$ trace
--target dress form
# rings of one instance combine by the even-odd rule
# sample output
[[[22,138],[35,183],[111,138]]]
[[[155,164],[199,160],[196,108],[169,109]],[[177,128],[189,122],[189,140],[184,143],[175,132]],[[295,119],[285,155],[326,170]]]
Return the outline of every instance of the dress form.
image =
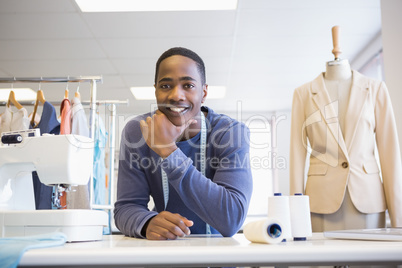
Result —
[[[348,60],[338,58],[341,53],[338,42],[339,27],[336,26],[332,29],[334,48],[332,52],[335,56],[335,60],[326,63],[326,71],[323,75],[325,86],[331,102],[338,102],[333,106],[338,109],[337,112],[340,128],[343,136],[345,131],[345,121],[348,117],[346,113],[349,102],[350,93],[352,89],[352,71]],[[356,209],[350,197],[347,186],[343,202],[339,210],[331,214],[322,214],[312,213],[311,216],[313,232],[319,232],[344,229],[360,229],[385,227],[385,212],[369,214],[362,213]]]
[[[324,74],[324,83],[330,98],[332,102],[337,102],[337,105],[333,106],[338,108],[337,115],[338,113],[339,122],[342,133],[344,135],[345,128],[345,124],[346,112],[349,101],[350,92],[352,84],[352,73],[351,68],[349,62],[345,59],[341,60],[336,60],[327,62],[326,67],[326,71]]]
[[[339,26],[334,26],[332,29],[333,49],[332,52],[334,55],[335,59],[326,63],[326,71],[324,74],[324,79],[325,85],[329,95],[332,102],[337,102],[337,105],[334,106],[338,108],[337,114],[338,114],[340,127],[343,135],[345,130],[345,124],[346,112],[352,84],[352,73],[350,65],[347,59],[340,59],[340,55],[342,52],[339,45],[339,33],[340,29]]]
[[[326,63],[326,71],[324,75],[325,80],[334,81],[332,80],[343,81],[348,80],[352,78],[352,74],[350,65],[347,59],[341,59],[343,60],[338,60],[330,61]]]
[[[332,28],[333,44],[334,48],[333,48],[332,52],[334,55],[335,59],[332,61],[327,62],[326,67],[326,71],[324,75],[325,79],[325,80],[332,81],[336,80],[339,81],[348,81],[352,76],[351,68],[347,59],[340,59],[339,55],[342,53],[339,46],[339,26],[335,26]]]

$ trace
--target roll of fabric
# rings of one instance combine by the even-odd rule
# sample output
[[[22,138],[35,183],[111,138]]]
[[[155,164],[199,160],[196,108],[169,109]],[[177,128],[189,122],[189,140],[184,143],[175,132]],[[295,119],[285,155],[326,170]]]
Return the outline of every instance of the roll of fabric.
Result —
[[[283,235],[283,239],[291,239],[292,237],[291,226],[290,214],[289,197],[287,196],[283,196],[279,193],[275,193],[274,196],[269,197],[268,202],[268,218],[271,218],[276,219],[281,222],[282,226],[281,224]]]
[[[291,230],[294,241],[302,241],[307,239],[307,237],[312,237],[312,228],[310,215],[309,196],[303,195],[301,193],[297,193],[293,196],[289,196],[289,201],[291,221]]]
[[[251,222],[245,225],[243,232],[246,238],[250,241],[256,243],[260,243],[275,244],[279,243],[283,241],[283,234],[281,225],[280,221],[271,218],[267,218],[262,220]]]

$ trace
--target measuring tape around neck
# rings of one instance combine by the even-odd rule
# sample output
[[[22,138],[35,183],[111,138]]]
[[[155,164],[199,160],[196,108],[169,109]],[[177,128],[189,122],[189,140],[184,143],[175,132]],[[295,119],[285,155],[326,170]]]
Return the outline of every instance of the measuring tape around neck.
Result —
[[[200,167],[202,175],[205,176],[206,170],[206,141],[207,131],[205,119],[205,116],[201,110],[201,132],[200,151],[200,155],[201,159],[200,163]],[[162,181],[164,200],[164,209],[166,210],[169,198],[169,185],[167,175],[165,171],[161,168]],[[211,234],[211,230],[209,224],[206,224],[206,234]]]

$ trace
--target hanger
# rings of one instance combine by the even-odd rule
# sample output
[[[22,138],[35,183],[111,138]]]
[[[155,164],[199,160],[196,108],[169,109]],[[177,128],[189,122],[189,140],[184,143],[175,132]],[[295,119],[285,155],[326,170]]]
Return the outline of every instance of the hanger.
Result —
[[[66,89],[65,90],[64,99],[68,99],[69,95],[68,84],[68,80],[67,82]],[[69,80],[69,77],[68,78]]]
[[[37,96],[32,115],[32,118],[30,123],[31,125],[32,126],[37,127],[35,126],[34,126],[34,122],[35,116],[39,102],[43,104],[44,104],[46,100],[45,99],[43,92],[40,88],[40,82],[39,84],[39,89],[37,93]]]
[[[16,100],[14,91],[12,90],[11,89],[9,96],[7,104],[7,107],[10,107],[10,103],[14,105],[17,109],[20,109],[24,107]]]
[[[78,83],[78,85],[77,89],[75,93],[75,97],[80,99],[81,97],[80,96],[79,89],[80,83]]]
[[[11,85],[11,90],[9,96],[8,101],[6,106],[9,107],[10,107],[10,104],[12,104],[18,109],[24,108],[23,107],[16,99],[15,94],[13,90],[13,82]],[[14,79],[15,81],[15,76]]]
[[[38,101],[42,103],[43,104],[44,104],[46,100],[45,99],[44,94],[42,90],[39,90],[37,93],[37,100],[35,101],[39,102]]]

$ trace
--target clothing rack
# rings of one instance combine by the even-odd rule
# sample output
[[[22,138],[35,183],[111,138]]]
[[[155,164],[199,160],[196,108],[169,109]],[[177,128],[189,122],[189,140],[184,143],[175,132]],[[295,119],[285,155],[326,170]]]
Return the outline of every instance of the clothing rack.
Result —
[[[128,105],[128,100],[122,101],[124,100],[98,100],[100,101],[96,101],[96,105],[100,105],[117,104],[117,105],[122,104]],[[19,101],[17,102],[24,106],[33,106],[35,105],[35,101]],[[58,106],[62,103],[59,101],[47,101],[54,106]],[[88,105],[90,105],[90,102],[92,101],[86,100],[85,101],[81,101],[81,103],[83,106]],[[5,106],[7,105],[7,101],[0,101],[0,106]]]
[[[96,105],[109,105],[113,104],[120,105],[127,105],[127,107],[129,103],[128,99],[124,101],[122,100],[102,100],[96,101]],[[17,101],[23,106],[33,106],[35,105],[35,101]],[[62,102],[58,101],[47,101],[54,106],[60,106]],[[90,105],[90,101],[88,100],[84,101],[80,101],[83,106],[88,106]],[[5,106],[7,105],[7,101],[0,101],[0,106]]]
[[[7,78],[0,78],[0,83],[12,83],[10,84],[19,83],[75,83],[73,82],[82,83],[90,83],[90,127],[90,137],[93,138],[95,129],[94,128],[95,121],[94,121],[96,109],[96,95],[97,91],[96,82],[102,82],[102,76],[81,76],[79,77],[43,77],[19,78],[15,77]]]
[[[81,101],[81,105],[89,105],[90,109],[89,127],[90,129],[90,137],[94,139],[95,133],[95,125],[96,107],[100,105],[111,105],[109,109],[110,113],[109,134],[109,153],[109,204],[101,205],[93,204],[94,197],[93,188],[94,184],[92,171],[91,173],[90,188],[90,207],[93,209],[103,209],[111,211],[113,209],[114,175],[115,147],[114,145],[115,141],[115,131],[116,105],[120,105],[123,104],[128,105],[128,100],[124,101],[114,100],[96,100],[97,94],[97,83],[102,81],[102,76],[81,76],[77,77],[45,77],[23,78],[18,78],[14,77],[10,78],[0,78],[0,83],[12,83],[10,84],[19,83],[90,83],[90,101]],[[36,101],[19,101],[20,104],[24,106],[33,106]],[[61,101],[47,101],[53,105],[60,105]],[[7,106],[7,101],[1,101],[0,106]]]

